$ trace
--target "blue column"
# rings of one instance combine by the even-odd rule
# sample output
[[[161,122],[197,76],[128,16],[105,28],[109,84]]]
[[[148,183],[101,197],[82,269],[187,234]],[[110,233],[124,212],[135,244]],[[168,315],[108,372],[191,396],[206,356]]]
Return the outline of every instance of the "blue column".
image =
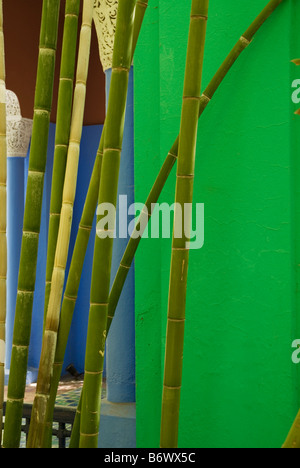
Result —
[[[68,364],[73,363],[78,372],[82,373],[84,371],[86,340],[89,310],[90,304],[90,289],[96,225],[96,219],[94,219],[94,225],[90,237],[83,267],[77,301],[75,307],[73,319],[64,362],[64,370]],[[101,136],[103,125],[92,125],[83,127],[80,151],[77,186],[73,215],[72,231],[71,232],[69,256],[67,264],[66,277],[66,281],[77,235],[78,229],[94,164],[96,154]]]
[[[44,315],[45,287],[46,272],[48,228],[50,207],[51,188],[55,137],[55,124],[51,123],[49,130],[47,160],[44,182],[43,197],[41,219],[39,241],[38,257],[37,262],[36,278],[32,316],[31,336],[30,341],[28,361],[28,368],[33,373],[31,381],[35,379],[39,365],[42,342],[43,323]],[[25,161],[25,198],[27,183],[29,159],[29,154]]]
[[[116,312],[107,340],[106,353],[106,368],[107,400],[114,403],[135,402],[135,335],[134,312],[134,269],[133,265],[129,272]],[[127,206],[134,203],[134,132],[133,123],[134,119],[133,110],[133,69],[131,69],[129,83],[123,145],[121,160],[118,197],[121,195],[127,195]],[[128,209],[125,207],[117,205],[117,237],[114,243],[112,266],[112,282],[114,278],[125,249],[128,242],[128,238],[119,238],[118,235],[120,228],[124,231],[128,230],[128,226],[119,226],[119,209]],[[106,96],[108,97],[111,75],[111,70],[106,71]]]
[[[11,157],[7,159],[7,262],[8,266],[7,273],[7,307],[6,330],[6,369],[10,368],[11,353],[12,347],[14,322],[16,299],[18,280],[19,263],[21,247],[24,209],[24,157]]]
[[[16,157],[8,158],[7,214],[8,273],[7,286],[7,314],[6,337],[6,370],[10,367],[11,352],[13,337],[14,320],[18,280],[19,265],[22,237],[23,221],[27,182],[29,158],[29,150],[26,158],[20,157]],[[47,247],[47,239],[50,199],[54,145],[55,129],[55,124],[50,124],[48,151],[44,188],[43,202],[41,222],[41,229],[39,239],[39,247],[35,291],[32,318],[31,338],[29,350],[27,383],[31,382],[35,380],[39,363],[42,338],[44,307],[45,275]]]
[[[17,289],[20,253],[21,248],[24,208],[28,173],[29,155],[29,150],[26,158],[9,158],[8,163],[8,267],[7,294],[6,361],[6,368],[9,369],[13,336],[14,319]],[[51,123],[49,132],[47,162],[44,185],[43,200],[35,290],[32,317],[31,337],[29,351],[27,383],[35,381],[39,364],[42,339],[44,308],[45,279],[47,255],[48,231],[52,178],[53,161],[55,138],[55,124]],[[85,259],[77,301],[65,358],[65,365],[63,371],[68,364],[73,363],[80,373],[84,370],[86,335],[88,319],[90,295],[90,284],[92,265],[95,230],[95,225],[90,238]],[[66,270],[66,281],[80,220],[101,135],[103,125],[84,126],[81,144],[76,197],[75,200],[68,262]]]

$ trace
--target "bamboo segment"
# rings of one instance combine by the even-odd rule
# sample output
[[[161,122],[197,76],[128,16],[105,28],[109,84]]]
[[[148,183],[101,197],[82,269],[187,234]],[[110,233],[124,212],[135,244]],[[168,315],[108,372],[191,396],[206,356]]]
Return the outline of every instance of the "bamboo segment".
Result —
[[[37,257],[42,204],[44,177],[47,155],[48,135],[52,102],[55,63],[60,0],[44,0],[43,5],[40,38],[37,78],[35,94],[33,128],[29,161],[29,167],[23,227],[23,232],[19,273],[11,362],[4,432],[4,448],[18,448],[20,441],[23,401],[25,390],[33,299],[35,284]]]
[[[180,398],[184,337],[185,311],[189,250],[187,246],[189,239],[189,233],[185,231],[179,238],[173,234],[169,296],[164,381],[162,403],[161,438],[160,444],[162,448],[176,448],[178,443],[178,433]],[[179,141],[176,190],[175,197],[174,225],[176,226],[177,219],[180,215],[178,207],[180,206],[184,217],[186,212],[185,203],[192,203],[193,197],[193,183],[198,119],[200,107],[200,93],[209,0],[192,0],[185,78]]]
[[[7,155],[6,132],[6,101],[5,68],[5,53],[4,44],[3,21],[3,2],[0,0],[0,447],[2,442],[3,403],[4,399],[5,371],[5,335],[6,313],[6,288],[7,266],[7,251],[6,228],[6,215],[7,193],[6,189],[7,177]]]
[[[37,384],[36,393],[33,405],[27,448],[43,448],[46,419],[47,402],[49,398],[52,369],[54,361],[61,302],[63,291],[73,214],[73,208],[76,190],[81,136],[82,132],[86,92],[86,86],[90,53],[91,39],[91,30],[94,4],[94,0],[84,0],[82,23],[80,37],[75,90],[68,152],[61,213],[53,271],[51,288],[45,326]]]
[[[82,401],[82,409],[80,425],[80,448],[97,448],[100,417],[101,389],[106,336],[107,314],[111,267],[113,240],[108,231],[98,231],[95,241],[90,300],[90,308],[86,352],[83,396]],[[104,141],[104,146],[98,204],[110,203],[116,208],[120,158],[122,145],[129,73],[131,65],[134,16],[136,0],[119,0],[113,58],[110,92],[105,126]],[[97,222],[102,218],[98,215]]]
[[[77,44],[78,20],[80,5],[80,0],[66,0],[65,16],[60,74],[60,78],[58,96],[58,104],[56,121],[55,149],[54,154],[53,171],[51,192],[49,226],[49,231],[47,257],[45,294],[44,319],[44,324],[48,307],[56,246],[58,234],[62,202],[62,197],[65,174],[69,141],[72,107],[75,66]]]

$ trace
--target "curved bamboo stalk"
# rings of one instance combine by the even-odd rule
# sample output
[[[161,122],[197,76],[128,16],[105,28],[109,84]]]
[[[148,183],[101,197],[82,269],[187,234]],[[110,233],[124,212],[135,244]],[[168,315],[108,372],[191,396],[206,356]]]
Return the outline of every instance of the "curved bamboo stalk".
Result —
[[[46,319],[35,398],[33,405],[27,448],[42,448],[44,439],[44,431],[46,419],[47,402],[49,398],[51,377],[55,354],[61,302],[62,297],[70,238],[77,181],[77,177],[85,104],[86,86],[90,53],[92,20],[93,16],[94,0],[84,0],[82,23],[81,29],[74,100],[69,144],[60,221],[52,278],[52,282]]]
[[[80,0],[67,0],[65,8],[65,17],[62,50],[57,110],[55,144],[50,205],[49,228],[47,255],[45,295],[44,316],[44,325],[48,308],[54,262],[59,226],[62,203],[62,198],[69,142],[72,110],[73,92],[77,43],[78,27],[78,21],[80,5]]]
[[[251,24],[245,32],[239,39],[224,61],[203,93],[200,102],[199,118],[200,118],[222,82],[229,72],[240,55],[250,43],[256,33],[273,12],[283,0],[271,0]],[[108,334],[125,281],[141,239],[143,231],[146,227],[149,217],[142,212],[137,222],[133,233],[130,238],[119,267],[110,293],[109,300],[107,328],[107,334]],[[177,159],[179,137],[177,137],[167,156],[145,203],[146,210],[151,216],[151,205],[157,203],[162,190]],[[66,327],[61,327],[59,333],[66,329],[65,337],[61,336],[62,342],[60,355],[57,358],[54,373],[57,373],[56,380],[56,389],[53,397],[54,401],[58,385],[66,343],[70,327],[78,290],[77,288],[73,301],[65,304],[69,309],[69,316],[66,320]],[[72,433],[71,444],[72,448],[78,447],[81,404],[80,400]],[[86,253],[81,248],[80,253],[81,258]],[[80,269],[77,279],[79,281],[81,273]],[[83,266],[83,257],[80,262]],[[135,235],[138,231],[141,235]],[[66,315],[62,311],[62,316]]]
[[[176,448],[178,443],[178,431],[183,352],[187,278],[189,255],[189,232],[174,233],[179,222],[181,229],[184,223],[178,221],[181,213],[186,216],[185,203],[192,203],[193,195],[194,170],[198,119],[200,107],[200,92],[208,12],[209,0],[192,0],[186,67],[179,141],[175,200],[174,229],[172,247],[167,329],[165,363],[162,404],[161,434],[160,447],[165,448]],[[190,221],[188,227],[190,231]]]
[[[134,230],[130,238],[121,261],[110,293],[108,314],[107,331],[108,332],[127,276],[144,231],[151,216],[152,212],[152,205],[157,203],[163,188],[177,160],[178,152],[179,135],[174,142],[161,168],[153,186],[145,203],[146,210],[140,214]],[[220,67],[202,94],[200,101],[199,118],[200,118],[224,79],[227,75],[240,55],[248,46],[256,33],[274,11],[284,0],[271,0],[241,36]]]
[[[18,448],[20,441],[23,401],[25,390],[33,300],[35,284],[37,259],[45,169],[47,156],[48,135],[52,102],[59,13],[60,0],[43,0],[43,6],[40,39],[37,78],[35,96],[33,127],[29,160],[29,168],[25,206],[19,275],[13,341],[4,432],[4,447],[9,448]]]
[[[110,233],[114,226],[99,228],[103,215],[98,215],[97,220],[97,233],[95,241],[90,301],[90,308],[86,352],[83,395],[80,428],[80,448],[97,448],[100,416],[101,393],[107,318],[108,300],[110,283],[113,237]],[[113,57],[111,83],[104,135],[104,145],[98,202],[100,206],[105,203],[109,203],[116,208],[120,158],[122,145],[129,73],[131,65],[134,16],[136,0],[119,0]]]
[[[7,251],[6,228],[6,210],[7,192],[6,188],[7,176],[7,155],[6,132],[6,95],[5,72],[5,55],[4,44],[3,21],[3,2],[0,0],[0,447],[2,442],[3,400],[4,402],[5,368],[5,346],[6,306],[6,287],[7,265]]]

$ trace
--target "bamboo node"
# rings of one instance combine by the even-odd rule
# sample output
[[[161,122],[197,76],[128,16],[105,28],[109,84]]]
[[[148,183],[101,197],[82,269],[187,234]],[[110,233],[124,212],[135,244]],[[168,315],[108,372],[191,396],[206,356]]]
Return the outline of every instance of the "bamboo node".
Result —
[[[249,45],[251,41],[250,41],[246,38],[243,36],[241,36],[240,41],[243,45],[247,46]]]
[[[72,78],[60,77],[61,78],[58,80],[62,81],[67,81],[73,83],[73,79]]]
[[[103,371],[96,371],[98,372],[89,371],[85,370],[85,374],[92,375],[99,375],[103,374]]]
[[[206,15],[201,14],[203,15],[198,14],[200,15],[191,15],[191,19],[202,20],[208,21],[206,20],[208,20],[208,16]]]
[[[111,151],[121,153],[121,149],[119,148],[104,148],[104,152],[107,151]]]
[[[185,318],[181,319],[168,318],[168,321],[175,322],[180,322],[178,323],[182,322],[184,322],[187,320]]]
[[[177,178],[186,179],[194,179],[194,174],[187,175],[183,175],[177,174]]]
[[[95,437],[99,435],[99,432],[94,434],[87,434],[80,432],[80,436],[89,437]]]
[[[33,291],[28,290],[24,290],[18,289],[17,294],[33,294]]]
[[[75,302],[77,301],[77,297],[75,297],[69,296],[65,294],[64,297],[65,299]]]
[[[92,227],[90,226],[79,225],[79,229],[85,230],[90,232],[92,229]]]
[[[164,384],[163,387],[170,390],[178,390],[182,388],[181,386],[173,386],[175,387],[171,386],[168,386]]]
[[[81,141],[77,139],[73,138],[70,140],[70,146],[72,145],[77,147],[78,146],[80,145]]]
[[[144,7],[146,9],[148,7],[148,3],[146,3],[142,1],[138,0],[137,3],[139,5],[142,7]]]
[[[151,218],[151,213],[147,210],[146,212],[143,208],[142,213],[144,214],[150,218]]]
[[[50,48],[49,46],[45,47],[47,46],[40,46],[39,48],[40,52],[45,53],[49,53],[53,55],[57,54],[56,53],[56,49],[54,48]]]
[[[120,267],[122,267],[129,270],[131,267],[132,266],[123,265],[125,264],[120,263]]]
[[[13,344],[12,347],[20,349],[27,349],[28,347],[28,345],[21,345]]]
[[[25,236],[32,236],[37,237],[39,236],[39,232],[29,231],[24,230],[23,233]]]
[[[88,27],[90,30],[92,26],[91,23],[85,22],[82,23],[82,29],[84,27]]]
[[[38,108],[40,107],[35,107],[34,109],[34,113],[37,114],[43,115],[42,114],[50,115],[50,111],[46,109]]]
[[[73,17],[78,18],[78,15],[69,13],[67,13],[66,15],[65,13],[65,17]]]
[[[33,175],[37,175],[42,176],[44,175],[44,171],[28,170],[28,174],[29,173]]]
[[[86,82],[84,80],[78,79],[76,81],[76,85],[79,85],[80,84],[85,86],[86,88]]]
[[[19,399],[13,398],[9,398],[8,396],[7,401],[8,402],[23,402],[23,398]]]
[[[175,153],[169,152],[168,155],[176,159],[178,158],[178,155],[173,154]]]
[[[36,393],[35,396],[35,397],[40,398],[46,400],[48,399],[48,395],[40,393]]]
[[[201,100],[207,104],[212,100],[210,99],[212,98],[208,97],[204,92],[201,97]]]
[[[129,73],[130,69],[131,68],[123,67],[117,66],[119,67],[112,67],[112,71],[118,72],[122,72],[124,71]]]

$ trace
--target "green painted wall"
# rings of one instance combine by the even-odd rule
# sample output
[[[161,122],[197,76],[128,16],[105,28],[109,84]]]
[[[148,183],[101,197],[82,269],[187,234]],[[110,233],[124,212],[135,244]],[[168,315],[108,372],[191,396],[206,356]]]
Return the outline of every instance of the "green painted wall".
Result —
[[[298,367],[291,362],[292,340],[300,337],[297,315],[297,275],[300,258],[296,243],[298,230],[296,219],[297,206],[297,160],[300,153],[300,118],[293,115],[297,107],[291,100],[293,78],[300,78],[300,69],[291,64],[290,60],[300,55],[299,25],[300,21],[300,1],[285,0],[263,27],[235,65],[201,118],[198,137],[194,202],[205,202],[205,246],[200,250],[191,252],[190,261],[179,447],[280,447],[299,408]],[[159,169],[179,130],[180,115],[190,7],[191,1],[149,0],[149,6],[135,59],[135,195],[137,202],[144,202]],[[171,246],[171,240],[143,239],[135,259],[136,283],[137,438],[139,447],[159,447],[159,434],[165,333]],[[266,4],[268,0],[213,0],[210,7],[203,82],[205,86],[242,33]],[[174,169],[159,201],[174,202],[175,173]]]

